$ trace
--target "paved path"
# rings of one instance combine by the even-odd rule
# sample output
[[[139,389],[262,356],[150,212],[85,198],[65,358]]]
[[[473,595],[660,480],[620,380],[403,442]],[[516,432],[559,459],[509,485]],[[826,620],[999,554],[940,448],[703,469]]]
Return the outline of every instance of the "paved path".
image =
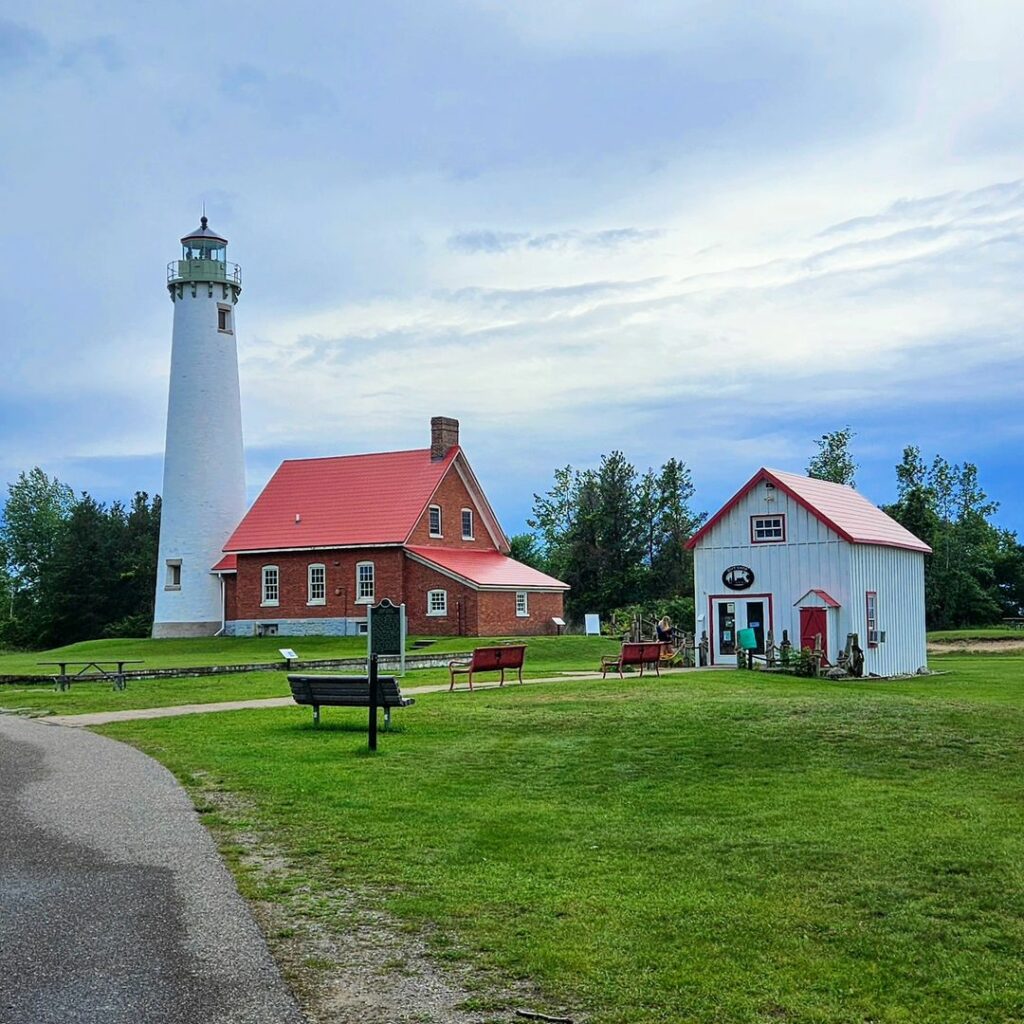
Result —
[[[48,728],[39,722],[0,715],[0,1024],[301,1024],[303,1018],[281,980],[256,925],[184,791],[163,767],[135,750],[86,731]]]
[[[79,727],[89,727],[122,721],[157,718],[201,713],[294,706],[293,699],[289,696],[262,699],[173,706],[66,715],[50,716],[38,720],[49,724]],[[567,675],[523,680],[527,685],[572,681],[602,680],[601,673],[572,673]],[[448,683],[401,688],[403,695],[415,695],[447,691],[449,687]],[[473,690],[497,689],[499,683],[476,683]],[[672,675],[694,670],[690,669],[662,669],[662,675]],[[465,684],[457,686],[456,692],[467,691]],[[519,684],[506,682],[506,686]]]

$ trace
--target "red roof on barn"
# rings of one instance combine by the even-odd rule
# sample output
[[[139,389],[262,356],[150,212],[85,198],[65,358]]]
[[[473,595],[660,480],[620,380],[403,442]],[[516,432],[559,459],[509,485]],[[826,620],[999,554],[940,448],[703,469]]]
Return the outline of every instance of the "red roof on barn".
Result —
[[[499,588],[536,590],[541,588],[564,590],[570,589],[568,585],[533,568],[508,557],[497,551],[486,551],[410,546],[405,549],[414,558],[442,571],[476,586],[491,589]]]
[[[325,458],[289,460],[283,462],[224,546],[226,552],[404,544],[449,468],[461,453],[461,447],[452,447],[442,459],[432,460],[430,449]]]
[[[762,468],[687,542],[686,547],[692,549],[714,526],[753,487],[763,481],[769,481],[804,507],[818,519],[850,543],[889,546],[930,553],[932,549],[851,487],[781,471]]]

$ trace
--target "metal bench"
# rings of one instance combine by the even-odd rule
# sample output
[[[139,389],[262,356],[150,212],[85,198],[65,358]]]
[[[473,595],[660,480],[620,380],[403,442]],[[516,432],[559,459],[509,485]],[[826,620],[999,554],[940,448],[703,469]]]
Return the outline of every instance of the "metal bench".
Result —
[[[457,674],[468,674],[469,690],[473,688],[473,675],[480,672],[491,671],[500,671],[500,685],[504,684],[506,669],[518,671],[518,682],[523,683],[522,672],[527,646],[525,644],[495,646],[474,649],[470,662],[455,660],[449,662],[450,680],[450,693],[454,688]]]
[[[369,680],[364,676],[288,674],[288,678],[293,698],[297,704],[313,706],[314,724],[320,724],[320,706],[353,707],[369,707]],[[397,680],[394,676],[381,676],[378,680],[378,706],[385,710],[385,727],[390,727],[392,708],[407,707],[415,704],[415,698],[402,697]]]
[[[659,664],[661,659],[664,646],[663,642],[624,642],[618,655],[607,655],[602,657],[601,666],[602,678],[606,678],[607,671],[612,668],[618,669],[619,678],[624,678],[623,667],[631,665],[639,665],[641,677],[647,664],[654,664],[656,675],[660,676]]]

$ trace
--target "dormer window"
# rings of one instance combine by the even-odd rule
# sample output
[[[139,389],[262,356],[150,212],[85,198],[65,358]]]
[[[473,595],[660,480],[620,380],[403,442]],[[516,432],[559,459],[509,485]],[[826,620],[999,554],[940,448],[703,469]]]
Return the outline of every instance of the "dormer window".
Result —
[[[440,505],[429,505],[428,515],[429,533],[430,537],[438,538],[442,537],[442,513]]]

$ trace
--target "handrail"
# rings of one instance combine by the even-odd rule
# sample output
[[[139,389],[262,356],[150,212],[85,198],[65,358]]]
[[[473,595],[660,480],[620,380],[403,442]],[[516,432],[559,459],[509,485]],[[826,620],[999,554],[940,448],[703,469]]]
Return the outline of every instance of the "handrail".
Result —
[[[178,259],[170,261],[167,265],[167,279],[168,283],[186,282],[194,279],[189,273],[181,274],[181,265],[186,264],[190,268],[196,264],[203,264],[202,269],[218,267],[223,268],[223,276],[215,276],[211,272],[209,278],[201,277],[196,277],[195,280],[206,280],[221,281],[221,280],[241,286],[241,267],[236,263],[224,261],[202,260],[183,260]]]

